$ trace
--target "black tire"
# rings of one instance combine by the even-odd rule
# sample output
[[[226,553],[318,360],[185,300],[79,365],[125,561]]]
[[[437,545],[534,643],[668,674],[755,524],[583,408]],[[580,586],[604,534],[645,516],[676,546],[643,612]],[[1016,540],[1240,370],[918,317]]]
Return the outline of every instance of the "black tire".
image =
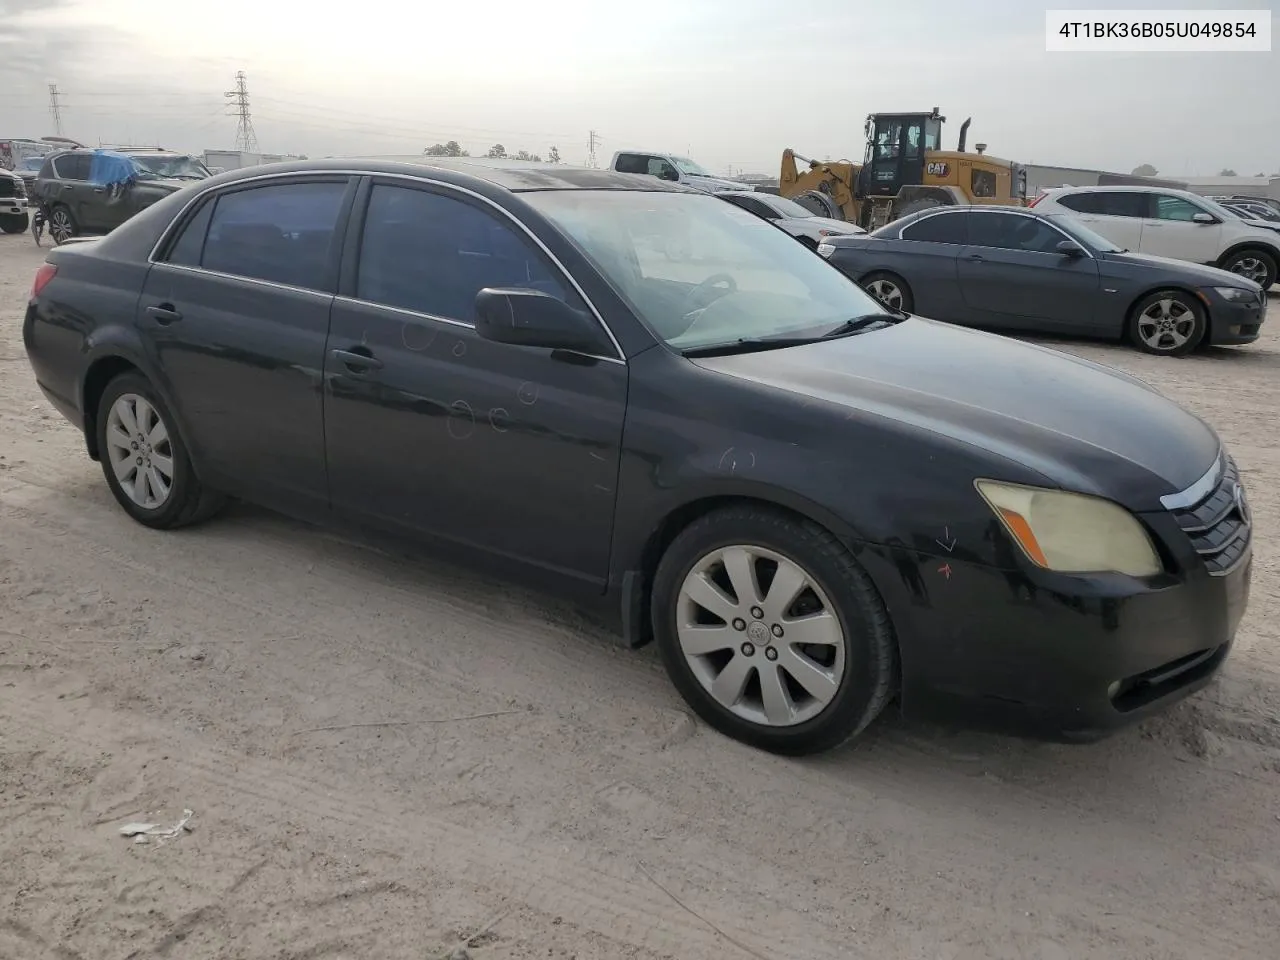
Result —
[[[861,279],[860,284],[868,293],[890,306],[909,313],[914,310],[914,298],[910,287],[904,279],[897,275],[886,271],[877,271],[866,275]],[[881,295],[888,288],[896,289],[898,298],[895,302],[892,296],[887,299]]]
[[[113,495],[122,508],[139,523],[155,529],[174,529],[204,521],[218,512],[226,504],[223,496],[204,487],[196,475],[185,445],[172,415],[164,401],[146,378],[135,371],[118,375],[107,384],[98,403],[95,429],[98,452],[105,478]],[[173,479],[167,498],[157,508],[148,508],[135,502],[123,489],[114,469],[107,438],[110,411],[117,400],[125,394],[140,396],[148,402],[163,422],[169,438],[168,447],[173,464]]]
[[[0,229],[3,233],[12,235],[21,233],[27,230],[30,223],[30,219],[28,215],[24,213],[22,214],[11,214],[0,217]]]
[[[656,573],[651,600],[652,622],[664,665],[679,694],[704,721],[727,736],[774,753],[797,756],[831,750],[862,732],[880,713],[892,697],[898,674],[897,650],[889,615],[872,581],[841,542],[827,530],[807,520],[764,506],[743,505],[719,510],[697,519],[678,535],[662,557]],[[824,709],[804,722],[788,726],[772,726],[743,719],[719,703],[703,686],[681,651],[677,622],[681,587],[692,567],[710,552],[736,543],[763,548],[797,562],[828,598],[843,631],[844,673],[837,691]]]
[[[844,220],[843,212],[831,197],[818,190],[808,190],[794,198],[797,203],[819,216],[825,217],[829,219]]]
[[[80,228],[69,208],[62,204],[56,204],[50,208],[49,219],[46,229],[56,245],[61,245],[65,240],[80,236]],[[69,231],[65,233],[64,224]]]
[[[1272,285],[1276,283],[1278,269],[1276,257],[1267,251],[1255,247],[1236,251],[1223,258],[1220,264],[1221,268],[1254,280],[1262,285],[1264,291],[1269,290]],[[1246,272],[1245,267],[1251,267]]]
[[[1181,290],[1163,290],[1154,292],[1142,298],[1131,309],[1127,325],[1127,335],[1132,345],[1142,352],[1163,356],[1184,356],[1195,350],[1203,341],[1207,328],[1207,317],[1204,309],[1195,297]],[[1170,346],[1162,348],[1143,331],[1151,330],[1144,322],[1144,315],[1149,309],[1166,302],[1173,305],[1160,313],[1175,313],[1180,317],[1190,314],[1191,326],[1185,340],[1174,342],[1174,338],[1170,337]],[[1168,333],[1180,332],[1175,321],[1175,328]]]

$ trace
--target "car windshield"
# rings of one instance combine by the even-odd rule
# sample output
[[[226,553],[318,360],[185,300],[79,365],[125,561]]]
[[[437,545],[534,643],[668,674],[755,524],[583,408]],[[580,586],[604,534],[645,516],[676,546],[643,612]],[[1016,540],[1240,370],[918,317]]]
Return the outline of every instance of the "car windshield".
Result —
[[[688,175],[703,176],[710,177],[714,175],[690,159],[683,157],[671,157],[672,161],[681,172]]]
[[[794,201],[782,197],[770,196],[762,201],[774,209],[783,216],[788,218],[801,219],[814,218],[817,214]]]
[[[879,302],[830,264],[763,219],[709,195],[658,192],[565,190],[527,193],[523,197],[572,239],[655,335],[678,351],[759,339],[819,335],[851,319],[876,314],[892,319]]]
[[[212,175],[201,162],[189,156],[158,155],[132,156],[139,179],[203,179]]]
[[[24,158],[18,166],[17,170],[36,172],[43,165],[44,157],[38,156]]]
[[[1088,227],[1075,216],[1067,214],[1050,214],[1046,217],[1054,222],[1054,224],[1093,251],[1103,253],[1118,252],[1125,252],[1123,248],[1108,240]]]

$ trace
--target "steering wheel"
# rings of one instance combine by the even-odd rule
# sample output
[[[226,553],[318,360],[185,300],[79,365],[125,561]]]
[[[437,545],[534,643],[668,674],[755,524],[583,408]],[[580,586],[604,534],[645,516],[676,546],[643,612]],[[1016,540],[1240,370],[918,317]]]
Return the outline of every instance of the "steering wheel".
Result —
[[[699,309],[704,308],[716,299],[734,293],[739,289],[736,280],[732,275],[724,273],[710,275],[689,292],[686,298],[686,315]],[[708,298],[705,303],[701,300],[710,292],[719,289],[722,285],[724,289],[717,297]]]

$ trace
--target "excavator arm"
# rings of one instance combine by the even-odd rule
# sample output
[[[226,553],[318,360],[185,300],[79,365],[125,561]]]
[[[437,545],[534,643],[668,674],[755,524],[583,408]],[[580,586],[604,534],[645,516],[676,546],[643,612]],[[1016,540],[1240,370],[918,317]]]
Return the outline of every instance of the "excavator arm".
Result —
[[[779,181],[779,195],[794,200],[822,215],[840,218],[856,223],[859,215],[859,205],[855,196],[855,185],[860,166],[847,161],[831,162],[816,161],[799,154],[790,148],[783,150]],[[797,162],[806,164],[802,171]]]

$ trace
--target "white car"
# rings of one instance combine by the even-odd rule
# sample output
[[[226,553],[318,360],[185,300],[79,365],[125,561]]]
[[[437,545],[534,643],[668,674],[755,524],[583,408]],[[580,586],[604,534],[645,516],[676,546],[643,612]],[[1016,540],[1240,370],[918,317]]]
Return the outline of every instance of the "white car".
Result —
[[[677,182],[708,193],[717,193],[727,190],[740,191],[746,189],[741,182],[717,177],[691,159],[677,155],[638,150],[624,150],[614,154],[610,168],[618,172],[653,176],[668,182]]]
[[[759,191],[737,190],[718,192],[717,196],[770,221],[814,250],[824,238],[842,235],[846,236],[865,234],[865,230],[859,226],[845,221],[823,217],[789,199]]]
[[[1280,232],[1240,219],[1211,199],[1183,190],[1128,185],[1050,188],[1029,205],[1041,212],[1073,214],[1094,231],[1121,247],[1139,253],[1217,266],[1250,279],[1267,289],[1276,282],[1280,255]]]

